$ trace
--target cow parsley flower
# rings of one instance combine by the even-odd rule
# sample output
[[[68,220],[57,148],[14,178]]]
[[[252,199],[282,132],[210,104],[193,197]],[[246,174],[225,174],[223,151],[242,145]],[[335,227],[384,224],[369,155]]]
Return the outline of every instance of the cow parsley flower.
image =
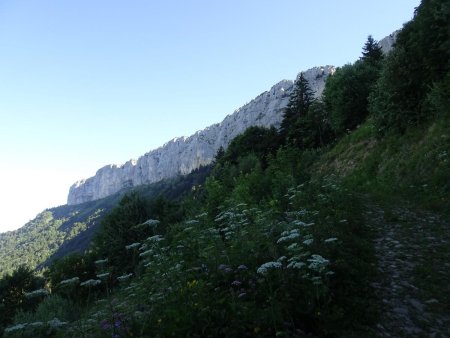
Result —
[[[145,257],[150,255],[153,254],[153,250],[151,249],[146,251],[145,251],[139,254],[140,257]]]
[[[29,323],[21,323],[23,324],[18,324],[14,326],[10,327],[8,327],[3,331],[6,333],[8,333],[24,329],[28,324]]]
[[[311,239],[307,239],[303,241],[303,244],[308,246],[312,244],[314,240],[310,238]]]
[[[314,254],[310,257],[312,258],[307,261],[310,262],[309,268],[313,270],[319,271],[323,270],[323,268],[329,264],[329,260],[326,259],[319,255]]]
[[[145,225],[147,225],[151,227],[155,227],[160,224],[160,221],[155,219],[150,219],[146,221],[142,224]]]
[[[338,238],[332,237],[334,238],[329,238],[323,241],[326,243],[330,243],[338,240],[336,239]]]
[[[277,242],[278,244],[283,242],[292,240],[296,238],[300,237],[300,235],[298,229],[294,229],[290,231],[286,231],[282,232],[281,236],[278,240]]]
[[[125,245],[126,250],[129,250],[140,246],[142,244],[137,242],[136,242],[131,244],[130,244],[126,246]]]
[[[91,286],[95,286],[101,283],[101,280],[95,279],[90,279],[84,282],[80,283],[80,286],[86,286],[90,287]]]
[[[79,277],[74,277],[70,279],[63,280],[58,284],[62,285],[67,285],[78,284],[80,281]]]
[[[117,279],[120,283],[121,282],[128,280],[133,274],[134,273],[131,273],[117,277]]]
[[[158,242],[163,240],[164,238],[160,235],[153,235],[155,236],[148,237],[147,240],[153,242]]]
[[[55,317],[55,318],[47,322],[47,324],[51,326],[52,327],[58,327],[63,326],[67,324],[67,322],[60,321],[59,319]]]
[[[281,269],[282,265],[280,262],[268,262],[263,264],[257,269],[257,273],[260,274],[264,275],[268,273],[269,270],[274,269]]]
[[[34,327],[39,327],[44,325],[45,324],[41,321],[35,321],[37,322],[30,323],[27,325]]]
[[[105,264],[109,261],[108,260],[107,258],[105,259],[98,260],[94,262],[96,265],[100,265]]]
[[[45,289],[38,289],[28,293],[25,293],[25,297],[28,298],[32,298],[36,297],[45,296],[49,295],[49,291]]]
[[[290,244],[287,248],[289,250],[293,250],[297,248],[298,247],[298,243],[294,243]]]
[[[96,275],[97,278],[102,279],[106,278],[111,274],[108,272],[104,273],[103,273]]]

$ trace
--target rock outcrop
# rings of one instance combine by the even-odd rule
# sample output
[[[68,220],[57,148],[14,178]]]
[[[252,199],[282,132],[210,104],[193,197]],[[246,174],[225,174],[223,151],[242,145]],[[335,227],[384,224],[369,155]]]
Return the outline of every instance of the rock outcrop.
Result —
[[[397,30],[384,38],[378,42],[378,43],[382,50],[384,54],[385,54],[389,53],[392,49],[396,40],[397,36],[400,31],[401,30]]]
[[[282,112],[289,100],[289,96],[293,87],[293,81],[283,80],[275,85],[268,91],[263,93],[228,116],[220,123],[212,125],[188,137],[178,137],[168,142],[161,147],[151,151],[142,156],[137,160],[131,160],[122,165],[108,165],[98,170],[95,176],[77,182],[71,186],[68,197],[68,205],[79,204],[108,196],[126,188],[152,183],[167,178],[173,177],[179,174],[186,174],[203,165],[210,164],[220,147],[226,148],[232,139],[246,130],[249,126],[278,127],[282,119]],[[303,72],[316,96],[320,96],[324,88],[326,78],[336,70],[332,65],[323,67],[316,67]]]

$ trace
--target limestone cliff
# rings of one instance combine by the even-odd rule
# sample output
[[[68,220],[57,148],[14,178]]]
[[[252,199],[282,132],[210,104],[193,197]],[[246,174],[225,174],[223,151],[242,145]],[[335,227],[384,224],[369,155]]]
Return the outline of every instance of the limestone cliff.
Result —
[[[282,112],[288,102],[293,86],[293,81],[284,80],[273,86],[270,90],[263,93],[228,116],[220,123],[212,125],[188,137],[179,137],[168,142],[161,147],[151,151],[142,156],[137,160],[131,160],[122,165],[108,165],[98,170],[95,176],[77,182],[71,186],[68,197],[68,204],[73,205],[106,197],[124,188],[142,185],[154,182],[180,174],[186,174],[199,167],[210,163],[221,146],[226,148],[231,140],[251,126],[279,126],[282,118]],[[321,95],[327,77],[334,72],[335,68],[330,66],[312,68],[303,73],[317,97]]]

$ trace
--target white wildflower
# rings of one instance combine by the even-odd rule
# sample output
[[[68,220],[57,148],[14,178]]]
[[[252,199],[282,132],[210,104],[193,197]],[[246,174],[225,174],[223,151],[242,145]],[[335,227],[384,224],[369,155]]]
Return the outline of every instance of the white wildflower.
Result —
[[[286,260],[288,258],[285,256],[281,256],[281,257],[277,259],[277,262],[282,262]]]
[[[297,243],[293,243],[291,244],[286,248],[289,250],[293,250],[297,248],[298,246],[298,244]]]
[[[78,284],[80,281],[79,277],[74,277],[70,279],[63,280],[58,284],[62,285],[65,285]]]
[[[117,279],[120,283],[121,282],[128,280],[133,274],[134,273],[131,273],[117,277]]]
[[[197,224],[200,222],[197,220],[190,220],[183,222],[187,225],[192,225]]]
[[[285,231],[280,235],[282,236],[278,239],[277,243],[281,243],[283,242],[292,240],[296,238],[300,237],[300,235],[298,229],[295,229],[290,231]]]
[[[108,260],[107,258],[105,259],[98,260],[94,262],[96,265],[100,265],[105,264],[109,261]]]
[[[80,283],[80,286],[95,286],[101,283],[101,280],[95,279],[90,279],[84,282]]]
[[[40,321],[36,321],[38,322],[29,323],[28,325],[34,327],[39,327],[44,325],[44,323]]]
[[[153,250],[151,249],[149,250],[148,250],[139,254],[140,257],[143,257],[153,254]]]
[[[159,223],[160,225],[160,221],[155,219],[150,219],[146,221],[142,224],[145,225],[147,225],[151,227],[154,227],[158,225]]]
[[[131,244],[130,244],[126,246],[125,245],[126,250],[129,250],[140,246],[142,244],[137,242],[136,242]]]
[[[303,244],[308,246],[312,244],[314,240],[312,239],[307,239],[303,241]]]
[[[315,224],[313,223],[306,223],[302,221],[298,220],[296,220],[291,223],[297,226],[308,227],[309,227]]]
[[[14,326],[6,328],[4,331],[6,333],[8,333],[24,329],[28,324],[29,323],[21,323],[23,324],[18,324]]]
[[[49,291],[45,289],[38,289],[28,293],[25,293],[25,297],[28,298],[32,298],[36,297],[45,296],[49,295]]]
[[[95,276],[100,279],[106,278],[111,274],[108,272],[104,273],[98,274]]]
[[[153,235],[155,236],[148,237],[147,240],[153,242],[158,242],[163,240],[164,238],[160,235]]]
[[[332,242],[337,241],[337,238],[333,237],[334,238],[329,238],[323,241],[326,243],[328,243]]]
[[[310,262],[309,268],[315,270],[322,270],[325,266],[329,264],[329,260],[326,259],[319,255],[316,255],[314,254],[310,257],[312,258],[307,260]]]
[[[282,266],[283,265],[279,262],[268,262],[263,264],[257,269],[257,273],[260,274],[264,275],[267,274],[268,270],[273,269],[280,269]]]
[[[47,322],[47,324],[51,326],[52,327],[59,327],[67,324],[67,322],[63,322],[59,320],[59,319],[55,317],[55,318]]]

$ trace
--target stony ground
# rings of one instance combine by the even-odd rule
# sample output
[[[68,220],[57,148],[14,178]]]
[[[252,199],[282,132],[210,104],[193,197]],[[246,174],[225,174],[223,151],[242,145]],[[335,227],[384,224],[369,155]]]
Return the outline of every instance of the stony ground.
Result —
[[[372,284],[378,297],[382,300],[382,311],[381,320],[374,330],[377,337],[450,337],[450,222],[436,215],[415,210],[411,207],[403,206],[399,207],[395,206],[382,207],[374,203],[370,203],[366,216],[367,224],[375,231],[374,244],[380,274],[378,280]]]

